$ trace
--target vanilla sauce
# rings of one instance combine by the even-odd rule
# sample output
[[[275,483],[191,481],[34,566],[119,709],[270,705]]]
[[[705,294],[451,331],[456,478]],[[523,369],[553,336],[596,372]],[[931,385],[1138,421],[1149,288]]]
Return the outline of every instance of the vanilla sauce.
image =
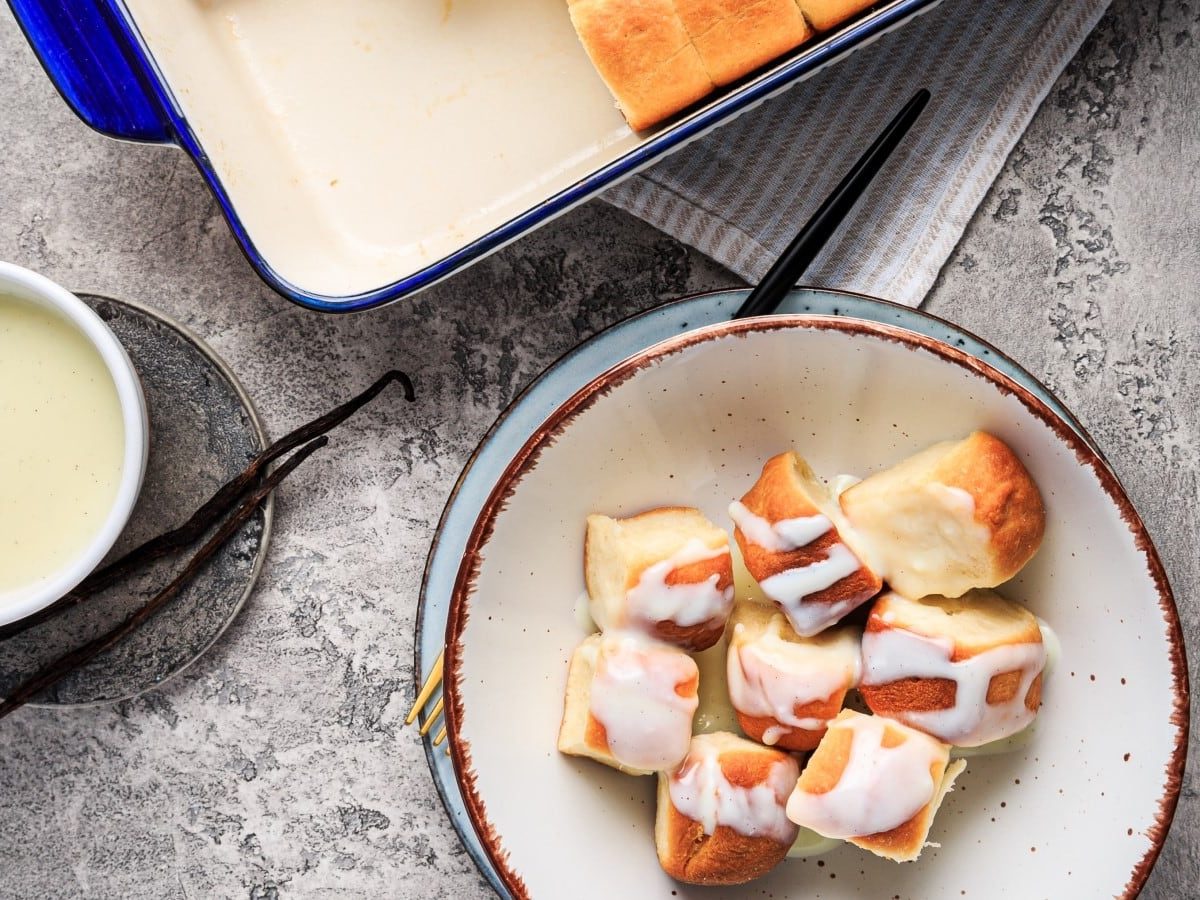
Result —
[[[54,311],[31,302],[0,294],[0,602],[4,594],[27,588],[59,572],[86,547],[99,532],[113,504],[121,476],[125,442],[122,410],[114,381],[100,353],[76,327]]]

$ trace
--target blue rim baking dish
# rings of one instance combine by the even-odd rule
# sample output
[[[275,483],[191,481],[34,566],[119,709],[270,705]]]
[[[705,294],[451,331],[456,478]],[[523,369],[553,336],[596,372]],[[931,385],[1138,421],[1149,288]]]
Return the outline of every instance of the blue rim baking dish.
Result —
[[[355,293],[335,295],[306,288],[278,272],[256,246],[225,185],[122,0],[9,0],[11,10],[48,75],[69,106],[87,125],[107,136],[131,141],[177,145],[192,158],[218,202],[247,259],[270,287],[301,306],[330,313],[366,310],[405,297],[451,275],[719,125],[940,2],[936,0],[896,0],[878,5],[837,31],[799,49],[777,65],[721,93],[710,102],[648,134],[635,147],[566,186],[536,200],[528,208],[438,258],[390,282]]]

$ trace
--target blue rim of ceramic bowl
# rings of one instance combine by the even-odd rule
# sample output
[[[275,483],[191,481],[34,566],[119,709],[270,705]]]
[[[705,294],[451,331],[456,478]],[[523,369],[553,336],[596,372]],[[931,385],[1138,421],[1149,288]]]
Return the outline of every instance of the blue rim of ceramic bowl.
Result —
[[[805,48],[774,70],[766,72],[672,123],[629,152],[430,265],[382,287],[352,295],[338,296],[305,291],[279,274],[260,253],[238,215],[234,205],[145,42],[123,0],[72,0],[72,8],[93,27],[114,32],[85,47],[89,53],[112,54],[112,71],[126,69],[131,83],[109,85],[110,91],[142,98],[141,115],[161,115],[166,141],[175,143],[189,155],[216,199],[247,260],[265,282],[284,297],[304,307],[325,312],[352,312],[373,308],[422,290],[502,247],[711,130],[741,112],[746,111],[862,45],[939,4],[942,0],[896,0]],[[164,140],[152,127],[124,134],[89,122],[80,98],[69,96],[58,81],[73,64],[63,47],[54,45],[54,37],[29,25],[20,11],[40,4],[35,0],[9,0],[9,4],[41,63],[67,102],[84,121],[110,136],[153,142]]]
[[[434,660],[444,647],[451,595],[468,537],[483,505],[513,455],[554,410],[595,377],[636,352],[689,329],[727,320],[749,292],[746,288],[691,295],[626,318],[567,352],[543,371],[501,413],[470,456],[442,512],[426,562],[418,606],[414,647],[414,691],[424,682],[424,660]],[[987,363],[1029,390],[1085,441],[1105,463],[1104,455],[1085,429],[1048,388],[1007,355],[974,334],[934,315],[867,295],[816,288],[796,288],[781,305],[779,313],[830,315],[892,325],[941,341]],[[426,756],[440,799],[465,849],[492,888],[503,897],[510,896],[486,854],[470,820],[448,755],[425,741]]]

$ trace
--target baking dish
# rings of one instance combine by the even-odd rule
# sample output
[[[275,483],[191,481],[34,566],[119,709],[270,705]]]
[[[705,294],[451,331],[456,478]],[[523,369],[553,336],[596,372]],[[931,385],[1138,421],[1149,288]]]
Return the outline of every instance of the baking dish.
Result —
[[[319,0],[9,0],[9,5],[47,72],[72,109],[91,127],[116,138],[179,145],[197,164],[254,269],[277,291],[301,305],[324,311],[353,311],[379,306],[435,283],[940,2],[936,0],[891,0],[660,127],[638,134],[627,128],[574,36],[563,0],[353,0],[335,5]]]

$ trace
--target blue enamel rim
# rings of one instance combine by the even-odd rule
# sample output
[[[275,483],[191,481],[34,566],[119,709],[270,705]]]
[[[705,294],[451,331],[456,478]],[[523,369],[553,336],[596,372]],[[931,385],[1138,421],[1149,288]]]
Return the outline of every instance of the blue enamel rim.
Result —
[[[418,607],[414,645],[414,691],[424,682],[425,660],[434,661],[445,646],[447,619],[455,580],[472,528],[495,483],[534,430],[579,389],[630,355],[685,331],[729,319],[749,292],[744,289],[699,294],[676,300],[621,321],[568,352],[530,383],[498,417],[466,464],[443,510],[426,563]],[[977,336],[936,316],[866,295],[815,288],[797,288],[781,305],[778,313],[833,315],[896,326],[940,341],[980,359],[1027,388],[1069,426],[1107,463],[1102,453],[1080,423],[1048,389],[1007,355]],[[468,815],[449,756],[425,740],[426,756],[436,787],[451,822],[482,875],[501,897],[510,897],[484,851]]]
[[[176,143],[190,155],[217,201],[247,260],[268,285],[288,299],[304,307],[325,312],[354,312],[392,302],[429,286],[498,249],[640,169],[907,20],[937,5],[942,0],[895,0],[799,53],[796,57],[692,113],[618,159],[434,263],[386,286],[354,295],[336,296],[309,292],[279,275],[259,252],[125,6],[123,0],[7,0],[45,70],[70,106],[86,123],[107,135],[140,141]],[[76,46],[65,46],[61,33],[64,17]],[[57,23],[57,30],[46,27],[47,20]]]

